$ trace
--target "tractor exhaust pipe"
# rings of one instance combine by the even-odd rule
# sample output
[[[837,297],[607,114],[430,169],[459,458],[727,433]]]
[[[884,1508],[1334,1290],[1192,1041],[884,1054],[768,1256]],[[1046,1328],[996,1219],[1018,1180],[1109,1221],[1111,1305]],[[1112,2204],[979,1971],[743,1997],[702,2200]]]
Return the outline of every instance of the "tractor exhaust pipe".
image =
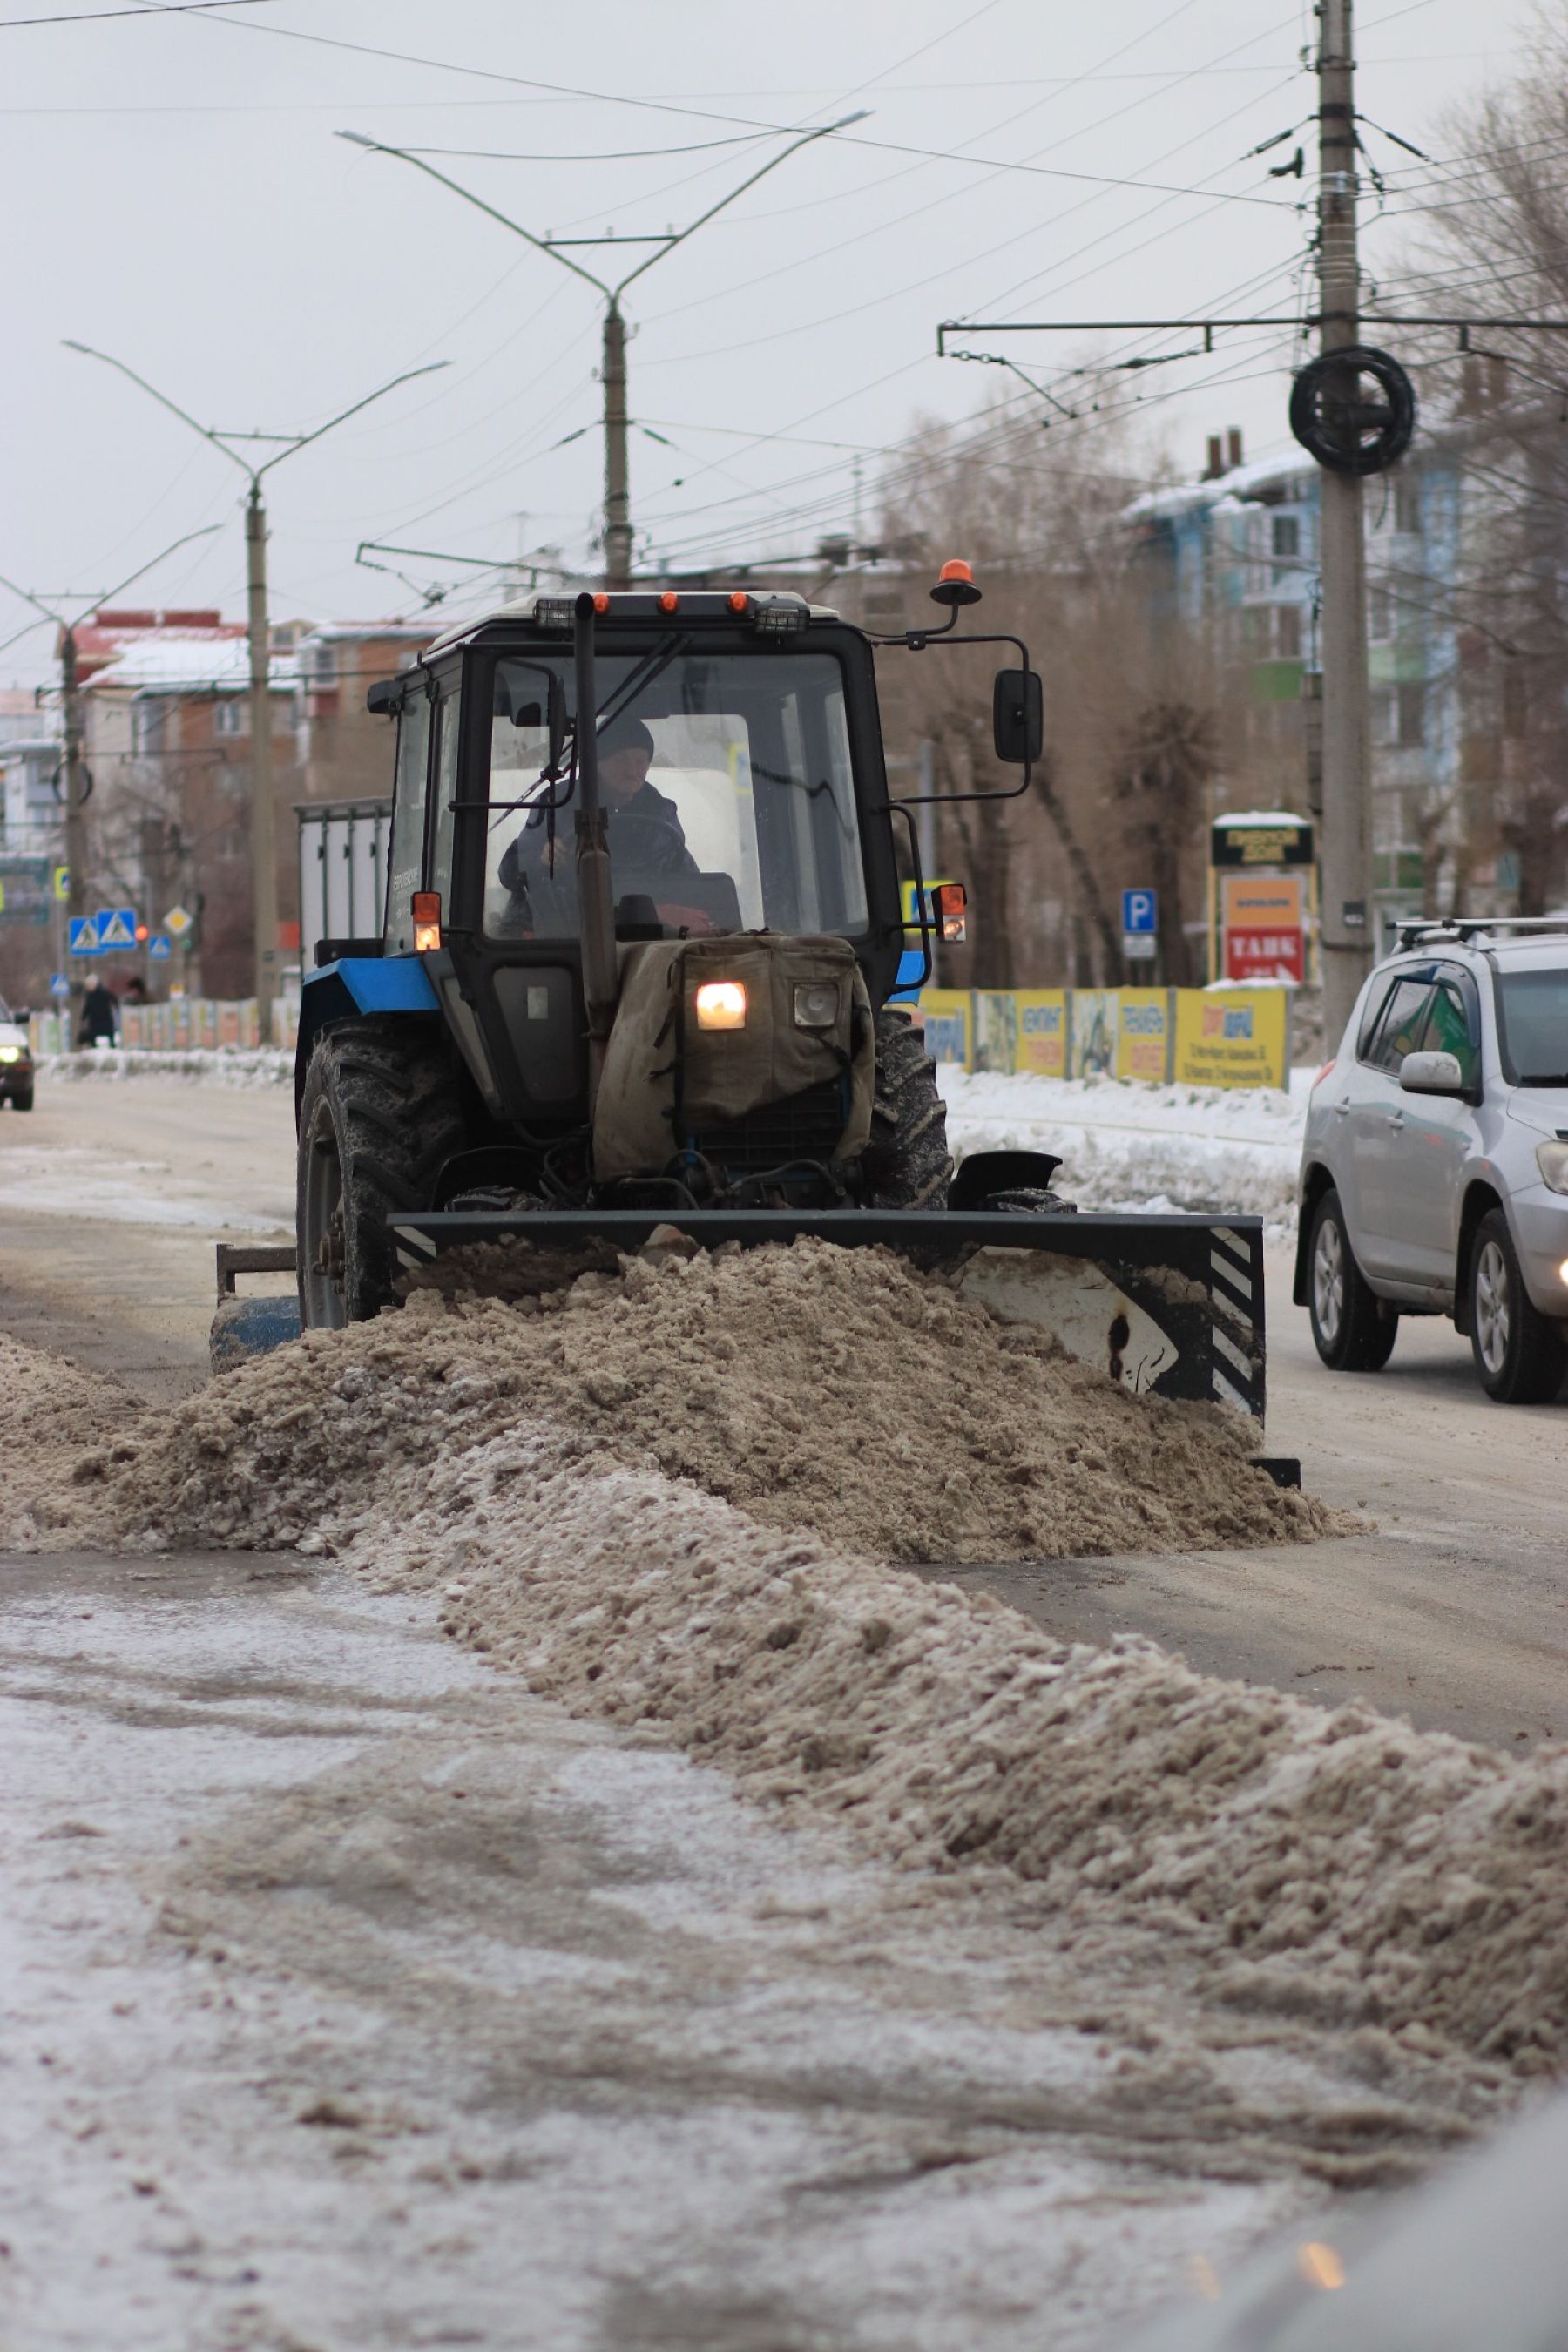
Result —
[[[617,1003],[619,976],[615,933],[613,887],[605,813],[600,803],[597,751],[595,637],[595,605],[592,593],[580,593],[574,603],[574,653],[578,804],[575,817],[577,887],[584,1002],[589,1033],[589,1105],[596,1097],[606,1045]]]

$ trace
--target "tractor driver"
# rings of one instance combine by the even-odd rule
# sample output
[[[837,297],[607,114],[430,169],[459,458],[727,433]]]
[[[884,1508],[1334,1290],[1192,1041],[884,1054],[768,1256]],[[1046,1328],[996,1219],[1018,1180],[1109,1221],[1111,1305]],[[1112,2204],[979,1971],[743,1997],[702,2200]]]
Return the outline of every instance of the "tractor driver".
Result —
[[[687,846],[676,803],[647,782],[655,744],[648,728],[640,719],[622,714],[597,737],[600,796],[606,814],[608,840],[613,866],[651,877],[695,875],[701,870]],[[499,870],[500,881],[515,895],[526,895],[530,878],[547,869],[546,813],[536,809],[503,855]],[[557,835],[556,871],[560,871],[563,845]]]

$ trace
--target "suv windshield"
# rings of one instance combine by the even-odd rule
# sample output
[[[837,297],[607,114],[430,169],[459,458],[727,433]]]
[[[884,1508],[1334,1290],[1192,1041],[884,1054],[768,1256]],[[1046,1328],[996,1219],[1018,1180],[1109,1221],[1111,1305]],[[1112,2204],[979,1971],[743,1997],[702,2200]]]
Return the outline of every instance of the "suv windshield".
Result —
[[[1568,1086],[1568,968],[1508,971],[1497,973],[1497,1007],[1500,1049],[1504,1074],[1511,1084],[1521,1086]]]
[[[619,929],[655,923],[696,934],[746,929],[857,937],[868,923],[841,667],[828,652],[697,653],[689,635],[674,635],[641,656],[600,654],[597,663],[599,767]],[[576,936],[574,788],[567,753],[553,788],[547,774],[552,719],[569,734],[575,722],[573,656],[568,649],[498,658],[493,688],[484,924],[490,937],[558,940]]]

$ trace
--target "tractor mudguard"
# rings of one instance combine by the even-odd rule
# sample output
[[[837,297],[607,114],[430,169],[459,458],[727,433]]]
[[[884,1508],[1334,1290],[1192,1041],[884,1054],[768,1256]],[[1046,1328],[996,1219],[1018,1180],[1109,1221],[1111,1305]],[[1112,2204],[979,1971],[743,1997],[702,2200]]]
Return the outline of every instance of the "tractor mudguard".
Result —
[[[306,1073],[318,1035],[340,1021],[362,1014],[438,1014],[440,1004],[419,955],[414,953],[391,957],[341,958],[304,975],[293,1079],[297,1116]]]

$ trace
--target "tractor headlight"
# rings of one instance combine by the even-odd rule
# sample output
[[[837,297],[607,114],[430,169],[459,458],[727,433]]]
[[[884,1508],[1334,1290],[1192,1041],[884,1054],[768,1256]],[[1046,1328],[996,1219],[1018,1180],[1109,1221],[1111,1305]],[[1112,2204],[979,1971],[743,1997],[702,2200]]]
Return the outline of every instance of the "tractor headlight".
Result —
[[[21,1048],[14,1045],[2,1045],[0,1049],[0,1064],[16,1064],[21,1057]]]
[[[695,1006],[698,1027],[705,1031],[736,1031],[745,1028],[747,1000],[744,985],[733,981],[719,981],[700,984],[695,992]]]
[[[826,1030],[837,1024],[839,1008],[839,990],[836,982],[798,983],[794,990],[794,1024],[798,1028],[808,1030]]]
[[[1536,1158],[1542,1181],[1554,1192],[1568,1193],[1568,1139],[1559,1139],[1541,1141],[1536,1148]]]

